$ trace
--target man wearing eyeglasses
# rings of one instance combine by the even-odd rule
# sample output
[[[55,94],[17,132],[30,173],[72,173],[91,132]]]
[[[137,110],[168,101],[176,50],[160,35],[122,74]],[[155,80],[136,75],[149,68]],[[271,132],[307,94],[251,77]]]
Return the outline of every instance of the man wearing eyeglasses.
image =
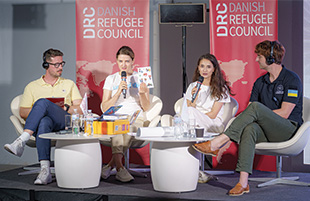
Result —
[[[39,138],[40,134],[63,130],[65,126],[65,114],[72,114],[75,108],[81,114],[82,112],[79,106],[82,100],[82,98],[76,85],[72,80],[66,79],[61,77],[65,62],[63,59],[63,54],[61,51],[54,49],[48,49],[43,54],[43,63],[42,65],[45,70],[45,75],[38,79],[29,83],[25,88],[20,104],[20,116],[26,121],[23,134],[10,144],[5,144],[4,148],[11,153],[20,157],[24,150],[25,144],[33,134],[36,138],[36,143],[38,158],[40,162],[41,170],[34,183],[35,184],[47,184],[52,182],[52,179],[50,169],[50,163],[51,141],[46,139]],[[52,102],[53,98],[57,98],[64,99],[64,103],[56,104]]]

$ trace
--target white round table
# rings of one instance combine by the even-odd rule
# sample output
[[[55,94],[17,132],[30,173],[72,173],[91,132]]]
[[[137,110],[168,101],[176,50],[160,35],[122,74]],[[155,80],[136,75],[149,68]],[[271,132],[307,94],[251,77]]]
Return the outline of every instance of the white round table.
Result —
[[[198,181],[199,167],[199,153],[190,146],[199,141],[205,141],[212,138],[190,138],[176,139],[173,137],[135,137],[139,140],[144,140],[153,142],[151,149],[151,160],[150,164],[152,181],[154,190],[164,192],[185,192],[197,190],[196,189]]]
[[[112,137],[108,135],[103,135],[85,136],[81,135],[65,134],[48,133],[40,135],[41,138],[47,139],[56,140],[55,153],[55,174],[57,182],[58,187],[65,188],[78,189],[82,189],[96,187],[99,185],[101,172],[102,163],[101,150],[100,146],[99,139]]]

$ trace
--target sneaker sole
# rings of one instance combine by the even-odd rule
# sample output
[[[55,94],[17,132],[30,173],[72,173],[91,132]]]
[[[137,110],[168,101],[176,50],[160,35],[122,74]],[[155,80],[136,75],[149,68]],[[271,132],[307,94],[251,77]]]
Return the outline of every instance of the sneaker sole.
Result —
[[[49,180],[45,183],[36,183],[36,179],[34,183],[36,185],[46,185],[50,183],[52,183],[52,179]]]
[[[123,180],[116,176],[116,180],[121,181],[119,182],[127,183],[133,181],[134,179],[127,180]]]
[[[4,146],[5,150],[6,150],[10,153],[16,156],[20,157],[22,155],[18,155],[11,150],[8,146]]]

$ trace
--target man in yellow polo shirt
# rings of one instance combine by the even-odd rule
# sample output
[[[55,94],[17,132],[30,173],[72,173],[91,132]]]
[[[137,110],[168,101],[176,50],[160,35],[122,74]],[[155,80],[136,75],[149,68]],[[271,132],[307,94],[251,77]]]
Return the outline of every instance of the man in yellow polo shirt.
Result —
[[[20,157],[23,153],[25,144],[33,134],[36,138],[36,145],[38,154],[38,158],[41,166],[41,170],[34,184],[47,184],[52,182],[52,179],[50,171],[50,163],[51,141],[46,139],[39,138],[40,134],[58,131],[64,129],[65,125],[65,121],[64,118],[66,114],[72,114],[75,108],[81,115],[82,112],[79,106],[82,100],[82,98],[76,85],[72,80],[66,79],[61,77],[65,61],[63,61],[63,54],[61,51],[54,49],[48,49],[43,54],[43,62],[42,66],[46,70],[45,75],[38,79],[29,83],[25,88],[20,104],[20,116],[26,120],[24,130],[21,136],[16,139],[12,144],[5,144],[4,148],[11,153]],[[55,97],[64,97],[64,106],[60,106],[45,98],[51,98]]]

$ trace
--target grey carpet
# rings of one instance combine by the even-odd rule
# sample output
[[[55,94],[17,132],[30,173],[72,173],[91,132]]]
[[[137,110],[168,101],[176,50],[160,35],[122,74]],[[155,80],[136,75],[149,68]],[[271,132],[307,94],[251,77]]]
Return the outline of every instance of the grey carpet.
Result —
[[[131,201],[158,200],[167,200],[171,201],[178,200],[239,200],[254,201],[258,200],[279,201],[303,201],[310,200],[310,188],[290,185],[277,185],[261,188],[256,188],[257,182],[249,182],[251,193],[236,197],[228,197],[227,193],[238,181],[238,174],[228,175],[219,175],[217,180],[211,181],[205,184],[198,184],[196,191],[183,193],[169,193],[157,192],[153,190],[150,174],[148,174],[148,178],[142,178],[136,177],[134,181],[129,183],[122,183],[115,180],[115,176],[111,176],[109,179],[100,181],[99,187],[88,189],[75,189],[77,190],[57,188],[55,176],[51,184],[40,186],[34,185],[33,182],[37,175],[35,174],[22,176],[18,176],[18,172],[23,170],[20,168],[0,173],[0,200],[55,200],[59,201],[64,200],[68,201],[72,200],[76,201],[81,200],[85,201],[90,200],[118,201],[125,200]],[[283,173],[283,176],[299,176],[301,181],[310,182],[310,173]],[[251,177],[275,177],[275,172],[267,172],[255,171]]]

